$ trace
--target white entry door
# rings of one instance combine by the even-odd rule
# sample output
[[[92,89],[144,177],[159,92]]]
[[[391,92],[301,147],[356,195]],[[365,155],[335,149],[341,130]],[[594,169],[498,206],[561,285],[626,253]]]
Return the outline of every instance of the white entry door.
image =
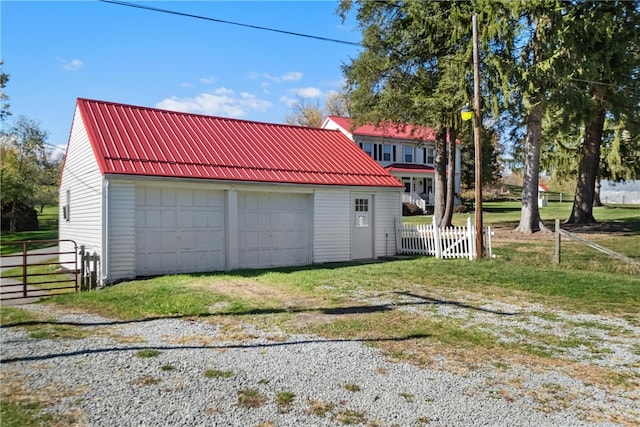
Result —
[[[352,196],[352,230],[351,251],[352,259],[368,259],[373,258],[373,199],[371,195],[359,195],[357,194]]]

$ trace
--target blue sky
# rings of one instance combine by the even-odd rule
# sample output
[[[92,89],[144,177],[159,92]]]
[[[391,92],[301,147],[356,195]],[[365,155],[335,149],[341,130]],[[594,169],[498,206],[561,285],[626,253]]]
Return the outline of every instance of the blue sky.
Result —
[[[1,58],[4,62],[3,71],[11,76],[5,91],[10,96],[10,123],[20,115],[39,121],[42,129],[49,131],[49,144],[64,146],[68,139],[76,97],[85,98],[281,124],[290,109],[290,102],[301,97],[324,108],[325,95],[341,89],[343,81],[341,66],[357,55],[360,48],[343,44],[297,37],[94,1],[44,2],[3,0],[0,4],[1,22]],[[353,20],[343,23],[335,13],[337,1],[248,1],[130,2],[213,18],[355,42],[361,41]]]

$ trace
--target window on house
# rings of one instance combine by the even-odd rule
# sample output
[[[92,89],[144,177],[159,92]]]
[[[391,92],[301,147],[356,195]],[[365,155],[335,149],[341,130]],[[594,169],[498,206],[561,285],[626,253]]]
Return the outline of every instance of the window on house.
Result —
[[[404,149],[404,162],[407,163],[413,163],[414,161],[414,147],[409,146],[405,146]]]
[[[70,190],[66,190],[66,203],[63,207],[63,217],[66,221],[70,221]]]
[[[382,161],[388,162],[392,161],[392,150],[391,145],[386,145],[386,144],[382,146]]]
[[[362,148],[365,153],[371,157],[373,157],[373,148],[371,143],[363,143]]]
[[[428,164],[432,164],[434,163],[435,151],[433,148],[427,148],[427,156],[426,163]]]

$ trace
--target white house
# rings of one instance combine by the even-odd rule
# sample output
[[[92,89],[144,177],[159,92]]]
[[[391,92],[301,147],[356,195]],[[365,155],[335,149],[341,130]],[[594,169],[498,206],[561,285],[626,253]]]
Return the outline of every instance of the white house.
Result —
[[[100,256],[99,282],[105,284],[141,276],[297,265],[382,257],[396,254],[395,221],[401,217],[400,201],[402,185],[339,131],[263,123],[168,111],[78,98],[61,176],[59,238],[72,240]],[[68,255],[62,262],[71,262],[74,255]]]
[[[428,128],[390,123],[383,127],[367,124],[354,128],[354,121],[349,118],[334,116],[327,116],[321,128],[328,129],[338,129],[359,146],[367,155],[375,160],[401,182],[404,186],[403,201],[414,203],[423,208],[434,205],[434,188],[435,130]],[[460,145],[457,143],[455,166],[456,170],[455,181],[455,192],[460,193]]]

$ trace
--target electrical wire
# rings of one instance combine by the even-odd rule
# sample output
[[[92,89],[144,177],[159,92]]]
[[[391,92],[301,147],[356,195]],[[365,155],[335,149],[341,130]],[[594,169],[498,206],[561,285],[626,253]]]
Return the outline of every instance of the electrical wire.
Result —
[[[369,48],[371,47],[362,43],[312,35],[267,27],[248,24],[197,15],[149,6],[114,0],[99,0],[100,2],[146,10],[156,12],[169,14],[220,23],[265,31],[273,32],[288,35],[330,42],[358,47]],[[464,60],[458,60],[447,57],[443,57],[438,59],[441,61],[462,63],[470,63],[470,61]],[[447,10],[442,12],[434,17],[440,16],[451,11]]]
[[[306,34],[289,31],[254,25],[241,23],[198,15],[158,8],[144,5],[136,4],[114,0],[98,0],[102,2],[152,11],[193,18],[231,25],[284,34],[331,42],[359,47],[366,47],[362,44],[357,42],[353,42],[325,37]]]

